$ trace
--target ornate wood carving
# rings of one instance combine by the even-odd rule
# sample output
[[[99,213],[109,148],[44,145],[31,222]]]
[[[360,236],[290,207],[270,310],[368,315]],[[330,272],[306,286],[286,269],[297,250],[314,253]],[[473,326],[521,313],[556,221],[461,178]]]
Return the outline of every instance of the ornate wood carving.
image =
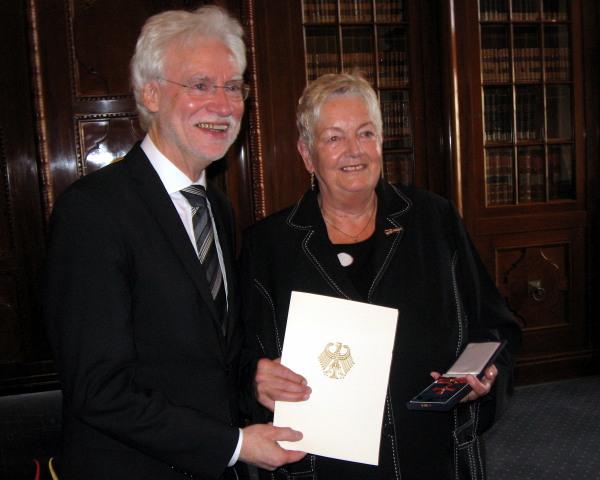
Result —
[[[33,97],[34,107],[36,111],[36,125],[38,152],[38,157],[41,185],[41,190],[43,202],[42,208],[44,213],[45,219],[47,221],[53,205],[54,199],[53,191],[51,187],[51,181],[46,115],[46,108],[45,99],[43,91],[42,68],[42,62],[40,52],[40,43],[38,23],[38,11],[36,0],[29,0],[28,7],[28,16],[30,31],[30,50]]]
[[[117,114],[94,115],[86,115],[75,117],[75,128],[77,139],[78,175],[82,176],[92,172],[124,156],[135,142],[143,137],[144,133],[140,128],[135,114],[127,113],[115,113]]]
[[[526,329],[563,326],[570,322],[570,315],[568,301],[571,265],[571,249],[568,243],[552,245],[533,246],[497,251],[497,263],[501,279],[499,284],[510,307],[521,319]]]
[[[247,0],[244,4],[244,14],[246,27],[248,34],[249,60],[249,68],[251,83],[251,89],[249,115],[249,128],[250,158],[252,191],[254,207],[254,214],[256,220],[264,218],[266,214],[264,177],[264,165],[261,135],[261,119],[259,106],[262,99],[258,89],[258,69],[256,55],[256,27],[254,15],[254,0]]]

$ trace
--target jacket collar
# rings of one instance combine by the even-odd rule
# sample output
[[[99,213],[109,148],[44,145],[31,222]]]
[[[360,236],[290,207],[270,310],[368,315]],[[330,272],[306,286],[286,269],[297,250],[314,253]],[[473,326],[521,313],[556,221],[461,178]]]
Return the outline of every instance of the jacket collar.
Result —
[[[375,189],[378,199],[378,206],[377,219],[383,218],[392,226],[409,213],[412,207],[412,202],[404,192],[398,187],[380,179]],[[287,219],[287,223],[292,227],[301,229],[314,228],[319,222],[320,214],[317,199],[317,192],[312,190],[308,190],[293,208]]]
[[[350,299],[358,299],[359,295],[345,273],[339,262],[327,235],[327,231],[319,208],[316,191],[308,190],[291,211],[286,220],[289,227],[298,231],[305,232],[302,242],[302,250],[321,275],[340,296]],[[397,187],[382,180],[377,184],[376,191],[378,199],[378,209],[376,218],[375,241],[375,254],[373,260],[376,266],[376,274],[369,291],[367,301],[371,302],[374,292],[390,262],[402,238],[411,213],[412,203],[408,197]]]
[[[147,157],[137,143],[124,159],[130,171],[135,186],[142,201],[146,206],[154,218],[160,230],[167,240],[207,306],[217,331],[220,332],[220,320],[203,271],[198,264],[198,258],[177,212],[157,173],[151,165]],[[217,225],[221,237],[228,234],[222,230],[222,224],[218,220]],[[231,271],[227,271],[228,276]]]

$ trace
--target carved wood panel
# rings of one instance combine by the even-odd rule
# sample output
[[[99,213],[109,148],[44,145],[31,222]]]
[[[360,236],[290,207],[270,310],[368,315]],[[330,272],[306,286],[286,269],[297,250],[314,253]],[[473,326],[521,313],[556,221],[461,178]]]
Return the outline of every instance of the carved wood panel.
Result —
[[[123,155],[143,134],[135,124],[136,114],[135,103],[129,87],[129,63],[142,25],[148,17],[163,10],[178,8],[190,9],[211,2],[186,0],[132,0],[125,2],[117,0],[29,0],[29,9],[36,106],[38,122],[39,154],[42,168],[42,183],[45,217],[49,216],[56,197],[70,184],[81,176]],[[87,119],[105,119],[105,123],[92,125]]]
[[[555,245],[539,245],[509,249],[502,249],[497,251],[498,278],[497,282],[511,309],[521,320],[525,329],[530,329],[538,327],[554,327],[568,324],[570,320],[570,314],[568,306],[571,269],[571,246],[567,243]]]
[[[585,315],[586,289],[585,262],[585,230],[582,226],[555,230],[546,227],[533,231],[492,235],[478,238],[477,243],[500,291],[509,306],[523,325],[523,339],[518,361],[519,381],[526,383],[553,379],[571,375],[578,371],[583,372],[590,367],[590,359],[593,354],[593,345]]]
[[[138,124],[137,116],[130,114],[115,114],[113,115],[89,115],[76,118],[76,127],[78,151],[77,156],[79,160],[78,173],[82,176],[92,172],[124,156],[138,139],[144,136]]]

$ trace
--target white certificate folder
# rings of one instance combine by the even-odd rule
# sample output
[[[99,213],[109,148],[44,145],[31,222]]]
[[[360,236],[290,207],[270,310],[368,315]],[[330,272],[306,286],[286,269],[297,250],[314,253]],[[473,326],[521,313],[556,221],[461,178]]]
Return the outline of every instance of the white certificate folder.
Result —
[[[306,378],[312,390],[310,398],[303,402],[275,402],[274,425],[290,427],[303,433],[303,439],[298,442],[280,442],[282,447],[328,457],[374,465],[378,464],[382,423],[398,314],[395,309],[330,297],[293,291],[291,297],[281,363]]]

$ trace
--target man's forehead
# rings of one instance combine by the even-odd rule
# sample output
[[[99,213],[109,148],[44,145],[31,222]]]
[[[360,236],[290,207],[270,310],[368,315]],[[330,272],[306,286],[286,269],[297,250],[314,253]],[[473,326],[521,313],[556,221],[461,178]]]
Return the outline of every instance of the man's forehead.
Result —
[[[226,73],[233,78],[241,78],[242,74],[237,64],[235,56],[229,47],[222,41],[218,39],[210,37],[196,37],[183,42],[173,42],[171,46],[167,49],[164,65],[165,70],[178,71],[197,78],[212,78],[220,72]]]

